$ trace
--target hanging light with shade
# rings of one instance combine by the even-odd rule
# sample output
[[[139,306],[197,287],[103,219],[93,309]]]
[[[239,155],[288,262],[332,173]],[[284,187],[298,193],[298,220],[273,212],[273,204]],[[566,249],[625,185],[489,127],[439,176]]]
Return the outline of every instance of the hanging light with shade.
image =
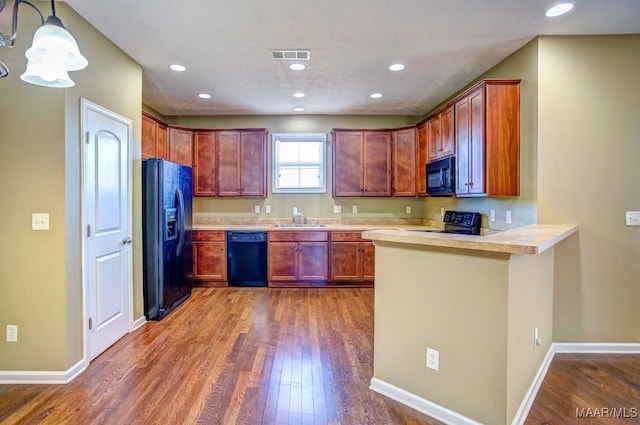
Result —
[[[33,8],[39,14],[42,25],[34,34],[32,46],[24,53],[28,60],[26,70],[20,77],[23,81],[40,86],[66,88],[75,84],[69,77],[68,72],[84,69],[88,64],[87,59],[81,54],[74,38],[65,28],[60,19],[56,16],[54,0],[51,0],[52,15],[45,20],[42,14],[36,6],[27,0],[16,0],[13,10],[12,29],[12,34],[7,36],[0,34],[0,46],[14,47],[17,34],[18,8],[21,4],[25,4]],[[0,0],[0,14],[6,4],[6,0]]]

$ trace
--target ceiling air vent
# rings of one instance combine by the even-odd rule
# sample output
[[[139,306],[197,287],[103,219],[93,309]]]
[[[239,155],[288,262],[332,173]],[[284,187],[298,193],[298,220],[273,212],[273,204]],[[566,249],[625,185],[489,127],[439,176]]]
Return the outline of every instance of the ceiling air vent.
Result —
[[[311,53],[310,49],[270,49],[272,59],[277,60],[292,60],[297,61],[310,60]]]

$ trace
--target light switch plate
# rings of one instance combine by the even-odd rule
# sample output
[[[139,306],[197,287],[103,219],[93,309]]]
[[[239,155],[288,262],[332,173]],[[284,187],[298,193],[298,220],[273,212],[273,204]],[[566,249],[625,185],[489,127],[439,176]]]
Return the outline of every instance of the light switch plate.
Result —
[[[260,213],[260,205],[255,205],[254,210],[255,213]]]
[[[6,341],[9,342],[17,342],[18,338],[18,326],[16,325],[6,325]]]
[[[640,226],[640,211],[626,211],[625,216],[625,222],[626,226]]]
[[[336,213],[341,213],[341,206],[339,205],[334,205],[333,208],[333,212]]]
[[[352,213],[358,213],[358,209],[357,205],[353,205],[352,208]]]
[[[495,210],[490,210],[490,221],[494,222],[496,219],[496,214]]]
[[[405,212],[406,214],[410,214],[412,213],[412,209],[411,206],[406,206],[405,208]]]
[[[49,230],[49,214],[47,213],[33,213],[32,216],[32,230]]]
[[[265,208],[265,212],[268,214],[272,213],[271,212],[271,205],[266,205]]]
[[[510,211],[506,211],[505,220],[506,224],[512,224],[512,212]]]

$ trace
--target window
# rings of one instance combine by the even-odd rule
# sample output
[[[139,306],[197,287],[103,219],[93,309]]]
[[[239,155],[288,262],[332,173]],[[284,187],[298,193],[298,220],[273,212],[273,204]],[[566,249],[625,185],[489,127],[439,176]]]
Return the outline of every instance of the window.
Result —
[[[327,138],[325,133],[277,133],[272,136],[273,169],[272,188],[272,193],[326,193],[325,155]]]

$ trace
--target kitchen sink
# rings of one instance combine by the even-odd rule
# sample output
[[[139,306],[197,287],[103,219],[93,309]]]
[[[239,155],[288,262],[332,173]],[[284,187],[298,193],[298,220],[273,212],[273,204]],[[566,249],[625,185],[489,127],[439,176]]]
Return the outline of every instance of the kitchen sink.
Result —
[[[282,224],[273,224],[272,227],[283,228],[317,228],[326,227],[324,226],[326,225],[317,223],[318,224],[301,224],[286,223]]]

